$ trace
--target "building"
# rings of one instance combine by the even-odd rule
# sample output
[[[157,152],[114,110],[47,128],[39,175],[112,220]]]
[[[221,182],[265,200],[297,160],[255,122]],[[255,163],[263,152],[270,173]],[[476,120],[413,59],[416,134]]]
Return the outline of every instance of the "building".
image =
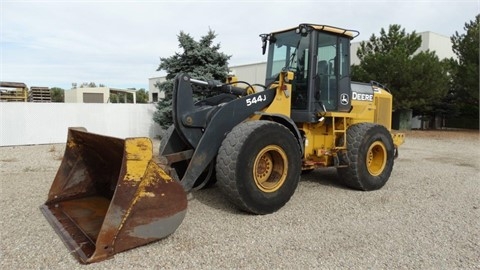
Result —
[[[26,84],[21,82],[12,82],[0,81],[0,102],[27,102],[28,98],[28,88]]]
[[[437,56],[441,59],[456,57],[452,49],[452,44],[449,37],[427,31],[425,32],[418,33],[422,39],[421,45],[417,52],[429,50],[436,52]],[[234,66],[230,67],[231,72],[241,81],[245,81],[251,84],[264,84],[266,75],[266,61],[258,63]],[[154,77],[149,79],[149,102],[157,102],[159,98],[163,98],[163,96],[155,86],[156,83],[165,81],[165,77]],[[357,42],[352,42],[350,50],[351,60],[351,64],[359,65],[360,61],[356,54],[357,51],[360,46],[361,41]]]
[[[159,91],[159,90],[156,86],[157,83],[160,83],[165,81],[166,79],[164,76],[163,77],[159,77],[149,78],[149,88],[148,92],[149,98],[149,102],[158,102],[160,98],[161,99],[164,98],[164,93]]]
[[[457,58],[452,49],[452,44],[450,38],[433,32],[428,31],[426,32],[416,33],[421,36],[422,42],[420,47],[416,53],[427,50],[434,51],[439,58],[439,59],[452,58]],[[357,56],[356,52],[360,47],[361,41],[359,42],[352,42],[350,51],[351,57],[351,64],[356,65],[360,64],[360,60]]]
[[[265,84],[266,68],[266,62],[261,62],[259,63],[249,64],[230,67],[230,72],[238,78],[238,80],[247,82],[251,84]]]
[[[107,87],[84,87],[80,88],[77,88],[65,91],[64,94],[64,103],[107,103],[112,102],[111,98],[113,93],[117,97],[122,95],[126,97],[128,95],[133,95],[133,103],[136,103],[136,91],[132,90],[111,88]],[[127,103],[127,98],[125,98],[125,103]]]

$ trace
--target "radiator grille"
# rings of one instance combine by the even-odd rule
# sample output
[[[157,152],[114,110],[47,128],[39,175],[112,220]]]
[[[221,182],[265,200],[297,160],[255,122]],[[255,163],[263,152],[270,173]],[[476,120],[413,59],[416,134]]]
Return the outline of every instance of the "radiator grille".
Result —
[[[388,128],[389,130],[391,127],[391,118],[392,108],[391,99],[383,97],[375,97],[375,104],[376,108],[375,115],[375,123],[381,124]]]

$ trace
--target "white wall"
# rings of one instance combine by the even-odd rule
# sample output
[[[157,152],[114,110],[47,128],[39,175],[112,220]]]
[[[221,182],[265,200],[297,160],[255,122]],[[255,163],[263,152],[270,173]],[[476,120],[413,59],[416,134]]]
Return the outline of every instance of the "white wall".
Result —
[[[422,38],[422,44],[418,51],[427,51],[425,50],[435,51],[436,55],[438,56],[440,60],[453,57],[455,60],[457,57],[453,51],[452,47],[452,43],[449,37],[438,34],[431,32],[423,32],[418,34],[420,34]]]
[[[244,65],[234,66],[229,68],[232,73],[236,76],[238,80],[247,82],[251,84],[259,84],[264,85],[266,77],[266,62],[257,63]],[[239,87],[246,87],[246,85],[240,84]]]
[[[350,64],[353,65],[359,65],[361,61],[360,60],[357,55],[357,52],[360,47],[361,43],[361,41],[359,42],[352,42],[350,48]]]
[[[0,146],[37,144],[66,143],[67,131],[68,127],[85,127],[88,131],[101,134],[120,138],[133,137],[148,137],[152,138],[160,134],[160,127],[152,120],[153,114],[156,111],[155,104],[116,104],[108,103],[104,104],[84,103],[39,103],[17,102],[0,102]]]
[[[440,60],[452,57],[456,59],[456,55],[454,53],[452,49],[452,44],[449,37],[434,33],[434,32],[427,31],[427,32],[416,33],[421,37],[422,41],[421,45],[415,54],[425,50],[435,51]],[[360,65],[360,60],[356,54],[358,49],[360,48],[360,44],[362,41],[352,42],[350,48],[351,60],[351,64]]]

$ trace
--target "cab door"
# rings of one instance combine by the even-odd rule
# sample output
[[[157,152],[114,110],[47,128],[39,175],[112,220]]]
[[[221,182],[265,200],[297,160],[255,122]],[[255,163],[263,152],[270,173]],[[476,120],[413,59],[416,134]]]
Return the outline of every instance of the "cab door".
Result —
[[[350,82],[349,67],[350,63],[349,50],[349,38],[338,36],[323,32],[318,32],[317,45],[317,51],[316,64],[312,67],[316,70],[314,82],[314,98],[320,105],[322,110],[323,108],[327,111],[349,111],[351,106],[350,99]]]

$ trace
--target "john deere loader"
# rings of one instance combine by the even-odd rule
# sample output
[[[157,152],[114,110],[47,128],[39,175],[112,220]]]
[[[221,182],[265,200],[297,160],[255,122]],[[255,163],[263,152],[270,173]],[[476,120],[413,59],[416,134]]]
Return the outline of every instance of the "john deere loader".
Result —
[[[367,191],[378,189],[385,185],[391,174],[398,147],[404,140],[404,135],[391,131],[392,96],[386,88],[377,83],[358,83],[350,81],[350,40],[359,35],[357,31],[324,25],[301,24],[293,28],[261,35],[263,51],[268,53],[265,85],[251,85],[245,82],[232,80],[227,83],[194,79],[184,72],[175,77],[172,106],[173,123],[162,140],[158,157],[153,157],[152,142],[147,138],[135,138],[119,139],[91,133],[81,128],[70,128],[64,156],[45,203],[41,207],[42,212],[68,248],[83,263],[97,262],[110,257],[119,252],[149,243],[168,236],[178,228],[185,216],[187,205],[186,193],[216,183],[226,199],[244,211],[261,215],[275,212],[285,205],[294,193],[302,173],[323,167],[336,167],[340,181],[350,188]],[[196,91],[208,92],[211,97],[195,102],[192,94]]]

